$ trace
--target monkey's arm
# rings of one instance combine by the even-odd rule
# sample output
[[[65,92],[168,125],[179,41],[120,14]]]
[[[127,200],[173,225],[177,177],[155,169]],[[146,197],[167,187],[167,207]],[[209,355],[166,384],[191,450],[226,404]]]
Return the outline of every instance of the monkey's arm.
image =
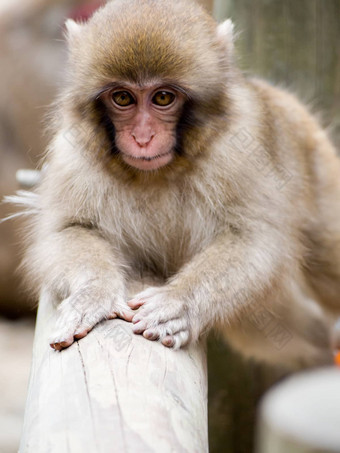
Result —
[[[34,276],[39,278],[39,285],[52,294],[54,299],[60,302],[57,307],[57,318],[55,330],[51,335],[50,342],[53,348],[59,350],[72,344],[74,340],[83,337],[101,320],[121,315],[123,310],[129,311],[125,301],[125,288],[122,268],[116,264],[118,260],[112,247],[96,230],[76,225],[48,235],[31,248],[26,259],[27,265]]]
[[[142,333],[148,339],[160,338],[165,345],[179,347],[186,343],[189,339],[196,340],[201,333],[217,323],[230,323],[241,318],[243,314],[249,312],[257,301],[263,299],[269,290],[279,283],[281,274],[289,269],[294,270],[289,255],[289,241],[286,234],[264,223],[253,224],[253,229],[243,234],[227,232],[219,235],[207,248],[199,253],[176,275],[163,288],[150,288],[137,295],[129,304],[132,309],[140,307],[133,319],[135,333]]]

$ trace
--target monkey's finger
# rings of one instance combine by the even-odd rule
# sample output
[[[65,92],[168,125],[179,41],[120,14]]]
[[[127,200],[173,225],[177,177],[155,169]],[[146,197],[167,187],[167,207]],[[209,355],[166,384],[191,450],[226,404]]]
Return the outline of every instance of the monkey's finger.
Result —
[[[182,318],[171,320],[167,322],[158,324],[157,326],[151,327],[152,326],[147,327],[143,334],[145,338],[150,340],[163,339],[168,336],[172,337],[183,332],[188,330],[187,320]]]
[[[132,323],[135,324],[136,324],[142,320],[143,318],[139,313],[139,316],[135,314],[132,319]]]
[[[130,308],[132,308],[134,310],[142,306],[145,302],[144,300],[138,299],[131,299],[131,300],[127,302]]]
[[[158,340],[160,336],[158,331],[152,329],[148,329],[143,332],[143,337],[149,340],[153,341]]]
[[[58,350],[64,349],[70,346],[74,341],[74,333],[79,331],[80,320],[75,318],[74,313],[71,313],[71,318],[72,322],[70,322],[66,316],[62,316],[57,320],[55,333],[51,336],[49,341],[50,345],[53,349]]]
[[[99,322],[104,319],[107,319],[107,316],[102,314],[94,313],[88,313],[83,317],[81,321],[78,325],[75,331],[74,336],[76,339],[80,339],[86,336],[98,323]]]
[[[167,347],[173,347],[175,343],[174,337],[169,335],[167,336],[162,339],[162,344]]]
[[[145,322],[141,321],[139,321],[139,322],[133,325],[132,329],[133,333],[137,334],[141,334],[142,333],[146,330],[147,326]]]
[[[142,320],[146,322],[149,327],[157,326],[162,324],[165,328],[165,324],[170,323],[174,323],[171,327],[171,332],[175,331],[176,332],[180,330],[187,325],[188,321],[185,314],[179,313],[177,309],[173,310],[173,307],[163,306],[159,304],[155,303],[148,303],[139,309],[135,314],[132,321],[135,324]]]
[[[119,318],[126,320],[124,321],[132,322],[132,320],[135,315],[136,314],[132,311],[122,311],[119,315],[118,314]]]
[[[117,313],[113,312],[114,313],[110,313],[107,317],[108,321],[109,320],[117,318],[118,314],[117,316]]]
[[[51,348],[55,349],[55,350],[59,351],[68,347],[72,344],[73,344],[74,340],[73,335],[67,338],[67,339],[51,341],[50,344]]]
[[[182,331],[177,333],[173,335],[168,335],[162,339],[162,344],[167,347],[170,347],[175,349],[179,349],[179,348],[184,346],[188,343],[190,336],[188,331],[186,330],[187,331]]]
[[[74,338],[78,340],[84,338],[92,329],[87,328],[83,328],[80,326],[77,330],[75,334],[74,333]]]

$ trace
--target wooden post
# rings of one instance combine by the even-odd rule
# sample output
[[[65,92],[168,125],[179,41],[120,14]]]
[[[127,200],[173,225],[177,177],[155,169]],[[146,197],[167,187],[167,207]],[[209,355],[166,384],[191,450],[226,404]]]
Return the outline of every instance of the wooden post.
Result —
[[[161,453],[182,452],[208,452],[207,417],[207,380],[205,348],[203,344],[176,351],[167,348],[157,342],[152,342],[132,333],[131,324],[115,319],[100,323],[88,336],[62,352],[53,351],[47,342],[54,322],[54,309],[50,299],[43,294],[39,307],[33,354],[33,359],[20,453],[82,453],[86,452],[97,453],[154,452]]]
[[[333,453],[340,452],[340,370],[336,368],[328,368],[296,375],[288,379],[268,392],[263,401],[260,412],[260,424],[258,438],[257,453]]]

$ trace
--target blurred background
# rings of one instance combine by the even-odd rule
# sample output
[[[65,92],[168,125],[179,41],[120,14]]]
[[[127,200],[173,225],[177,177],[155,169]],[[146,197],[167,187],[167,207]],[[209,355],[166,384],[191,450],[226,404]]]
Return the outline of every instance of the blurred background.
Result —
[[[200,0],[219,21],[231,16],[235,24],[240,65],[246,73],[257,75],[281,85],[296,93],[319,117],[340,150],[340,0]],[[0,0],[0,200],[5,195],[13,194],[19,188],[15,178],[16,170],[36,167],[49,139],[44,133],[43,120],[62,80],[66,56],[65,43],[63,37],[63,23],[67,17],[85,21],[102,2],[92,0]],[[17,219],[0,224],[0,453],[11,453],[17,451],[20,435],[29,374],[34,330],[35,301],[29,300],[20,286],[20,278],[16,271],[21,256],[20,241],[21,220]],[[209,412],[210,450],[214,453],[248,453],[252,451],[254,423],[257,402],[265,390],[288,372],[243,360],[213,337],[209,345]],[[0,204],[0,219],[15,211],[12,207]]]

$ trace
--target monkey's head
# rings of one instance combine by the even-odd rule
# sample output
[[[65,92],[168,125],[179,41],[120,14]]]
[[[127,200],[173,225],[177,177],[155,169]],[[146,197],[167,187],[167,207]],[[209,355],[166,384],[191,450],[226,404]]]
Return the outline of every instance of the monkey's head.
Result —
[[[65,105],[83,124],[88,137],[87,152],[95,153],[102,159],[104,155],[109,157],[106,161],[112,171],[125,169],[133,173],[156,173],[182,168],[190,168],[198,157],[205,155],[221,129],[221,122],[226,122],[231,101],[228,95],[228,85],[232,72],[232,24],[228,21],[219,26],[203,9],[190,0],[113,0],[98,11],[87,24],[77,24],[70,20],[66,23],[70,50],[70,70]]]

